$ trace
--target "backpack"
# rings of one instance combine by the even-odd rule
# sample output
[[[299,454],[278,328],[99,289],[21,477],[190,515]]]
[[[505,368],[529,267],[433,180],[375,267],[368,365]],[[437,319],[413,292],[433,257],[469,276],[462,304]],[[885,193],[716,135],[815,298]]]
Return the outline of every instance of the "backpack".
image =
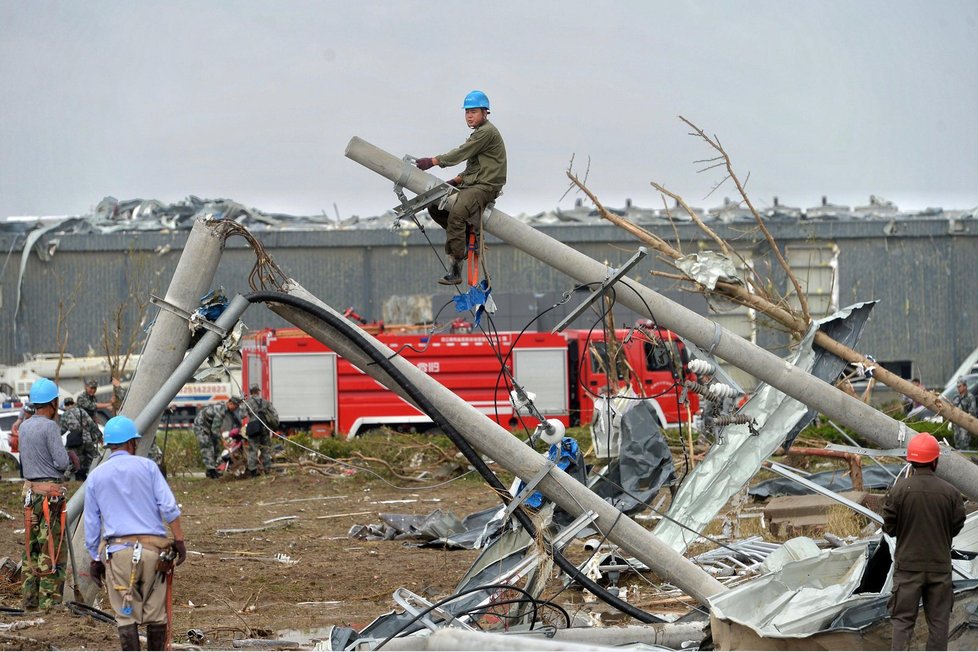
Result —
[[[72,429],[67,432],[67,436],[65,441],[65,445],[67,448],[78,447],[82,446],[83,442],[83,438],[81,429]]]

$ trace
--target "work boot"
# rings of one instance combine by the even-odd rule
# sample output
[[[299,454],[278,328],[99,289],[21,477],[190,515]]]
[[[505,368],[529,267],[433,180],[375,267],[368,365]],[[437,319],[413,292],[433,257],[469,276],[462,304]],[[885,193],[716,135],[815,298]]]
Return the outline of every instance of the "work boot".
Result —
[[[449,270],[447,274],[438,280],[438,284],[449,285],[457,285],[461,283],[461,268],[464,259],[458,259],[450,255],[448,257]]]
[[[137,651],[141,649],[138,628],[138,624],[134,623],[132,624],[118,627],[121,649],[124,651],[135,650]]]
[[[248,470],[248,477],[253,478],[254,478],[258,477],[259,473],[257,469],[250,469],[252,470]]]
[[[156,623],[147,625],[147,650],[156,650],[161,651],[167,649],[167,629],[168,627],[166,623]]]

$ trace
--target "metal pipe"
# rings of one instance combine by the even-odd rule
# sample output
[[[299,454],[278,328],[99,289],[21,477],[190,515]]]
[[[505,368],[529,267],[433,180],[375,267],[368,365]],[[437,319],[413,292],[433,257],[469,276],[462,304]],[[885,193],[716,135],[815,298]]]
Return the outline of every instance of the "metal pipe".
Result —
[[[853,491],[864,491],[861,462],[861,456],[852,453],[821,448],[791,447],[786,454],[844,459],[849,467],[849,472]]]
[[[843,438],[853,446],[858,446],[858,442],[857,442],[835,423],[830,420],[826,420]],[[868,458],[875,464],[881,468],[896,481],[896,475],[889,470],[886,466],[872,456]]]
[[[536,486],[541,492],[570,514],[577,516],[590,510],[597,515],[595,524],[608,538],[695,599],[703,603],[710,597],[726,590],[723,585],[666,545],[648,531],[559,469],[551,465],[551,469]],[[508,471],[526,481],[536,477],[549,463],[544,456],[538,454],[513,435],[399,355],[390,360],[410,382],[421,389],[427,398],[479,453],[490,457]],[[320,319],[294,307],[270,303],[269,308],[336,352],[364,372],[390,388],[407,401],[411,400],[361,349]],[[340,314],[290,279],[283,291],[315,304],[341,318]],[[351,322],[370,344],[388,356],[391,350]]]
[[[673,331],[792,397],[847,426],[883,448],[905,446],[907,438],[916,434],[906,426],[853,397],[791,365],[784,360],[723,328],[715,322],[625,277],[616,284],[618,301],[634,311],[655,320],[658,325]],[[483,230],[583,283],[599,282],[607,277],[608,268],[574,249],[495,209],[483,222]],[[345,149],[347,157],[416,193],[421,192],[438,182],[437,178],[355,136]],[[948,451],[943,454],[937,473],[973,500],[978,500],[978,468],[961,455]]]

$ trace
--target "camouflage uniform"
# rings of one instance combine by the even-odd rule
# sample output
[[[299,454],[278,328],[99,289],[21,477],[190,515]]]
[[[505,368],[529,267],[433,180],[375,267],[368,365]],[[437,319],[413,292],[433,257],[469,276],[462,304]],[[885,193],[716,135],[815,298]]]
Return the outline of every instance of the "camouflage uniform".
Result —
[[[98,408],[96,398],[93,396],[89,396],[86,391],[82,391],[76,398],[76,406],[83,410],[94,420]]]
[[[64,496],[48,498],[49,521],[44,514],[45,495],[31,492],[29,496],[25,495],[25,511],[29,506],[31,523],[25,534],[28,539],[22,566],[23,570],[22,596],[25,608],[38,608],[45,609],[61,604],[63,588],[66,578],[68,542],[62,540],[61,514],[66,504]],[[55,558],[52,562],[51,550],[53,546]]]
[[[952,402],[954,406],[967,413],[974,416],[976,411],[976,404],[974,396],[970,392],[966,392],[963,396],[959,393],[953,397]],[[955,449],[964,450],[970,449],[971,445],[971,435],[966,429],[955,424],[953,427]]]
[[[222,433],[226,419],[230,416],[233,428],[240,425],[240,419],[236,412],[230,412],[225,403],[215,403],[207,406],[198,413],[194,421],[193,430],[198,443],[205,468],[210,472],[215,471],[220,459],[223,448]]]
[[[79,467],[76,471],[75,480],[85,480],[93,460],[98,456],[98,449],[97,445],[100,440],[100,432],[94,420],[82,409],[76,404],[65,409],[61,416],[60,423],[62,432],[69,431],[67,450],[75,453],[79,459]],[[75,441],[79,441],[78,445],[70,445]],[[79,433],[76,437],[74,433]]]
[[[270,472],[272,453],[270,429],[276,429],[280,423],[277,411],[270,402],[258,396],[251,396],[245,399],[245,413],[249,418],[249,423],[246,432],[248,442],[247,451],[247,470],[253,474],[258,472],[258,455],[261,454],[264,473]]]

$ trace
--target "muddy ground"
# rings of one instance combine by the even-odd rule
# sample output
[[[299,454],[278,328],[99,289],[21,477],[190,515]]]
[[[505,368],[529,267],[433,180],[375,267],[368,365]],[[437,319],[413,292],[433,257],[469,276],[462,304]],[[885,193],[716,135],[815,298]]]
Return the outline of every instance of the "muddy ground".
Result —
[[[204,648],[230,648],[232,638],[267,637],[307,642],[329,624],[360,628],[395,607],[390,594],[400,586],[432,599],[449,595],[476,558],[476,551],[421,548],[416,541],[362,541],[349,538],[348,532],[354,524],[379,523],[378,512],[425,515],[437,509],[452,511],[459,518],[499,502],[486,485],[473,475],[426,490],[403,480],[400,488],[364,473],[324,475],[320,466],[280,465],[273,476],[244,480],[213,480],[171,473],[170,483],[182,507],[189,558],[176,574],[173,605],[175,642],[188,644],[187,630],[196,629],[205,632]],[[0,649],[119,649],[114,626],[59,609],[39,614],[17,615],[0,613]],[[24,538],[19,483],[0,482],[0,507],[14,518],[0,522],[0,555],[20,559]],[[580,591],[566,590],[557,599],[577,612],[602,611],[603,605],[584,604]],[[218,534],[221,529],[261,527],[267,520],[295,516],[286,526],[257,532]],[[0,604],[6,607],[20,607],[19,586],[0,584]],[[4,624],[43,617],[44,623],[4,632]],[[554,581],[550,595],[561,591],[561,583]]]

